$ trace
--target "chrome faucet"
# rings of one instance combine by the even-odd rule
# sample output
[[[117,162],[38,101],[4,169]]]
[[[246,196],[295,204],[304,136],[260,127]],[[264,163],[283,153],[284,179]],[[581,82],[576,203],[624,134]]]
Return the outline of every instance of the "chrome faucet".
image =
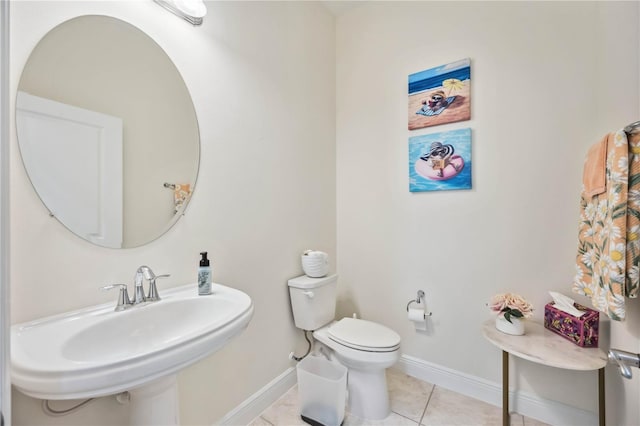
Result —
[[[149,266],[143,265],[138,268],[134,277],[135,289],[133,304],[137,304],[149,301],[149,302],[161,300],[157,290],[156,283],[157,279],[169,277],[169,274],[165,274],[156,276]],[[149,288],[148,293],[145,297],[143,283],[144,279],[149,280]]]
[[[164,275],[160,275],[156,276],[150,280],[149,281],[149,286],[148,293],[145,299],[149,302],[162,300],[161,299],[158,293],[156,285],[156,281],[157,279],[170,277],[170,274],[162,274]]]
[[[127,284],[112,284],[101,287],[102,291],[118,288],[120,289],[117,305],[115,309],[116,312],[124,310],[131,306],[132,302],[129,297],[127,288]]]
[[[146,297],[144,293],[143,282],[145,278],[150,281],[155,279],[155,275],[151,269],[145,265],[141,265],[137,270],[134,277],[135,290],[134,295],[134,299],[132,303],[135,305],[141,303],[146,302]]]
[[[611,349],[608,353],[608,359],[610,363],[615,363],[619,366],[621,374],[624,378],[631,379],[632,373],[630,367],[640,368],[640,354],[632,353],[616,349]]]
[[[130,299],[128,292],[127,285],[123,284],[113,284],[102,287],[102,290],[120,289],[117,305],[114,311],[122,311],[132,306],[147,302],[159,301],[161,299],[158,293],[156,285],[156,280],[160,278],[165,278],[170,276],[169,274],[165,274],[156,276],[148,266],[144,265],[138,268],[135,274],[134,279],[135,291],[133,300]],[[143,284],[145,279],[149,281],[149,290],[147,295],[145,296]]]

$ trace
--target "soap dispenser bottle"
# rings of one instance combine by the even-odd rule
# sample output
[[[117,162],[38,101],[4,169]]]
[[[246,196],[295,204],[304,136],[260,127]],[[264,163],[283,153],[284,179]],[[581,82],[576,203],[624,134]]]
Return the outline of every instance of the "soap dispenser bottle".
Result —
[[[200,252],[201,258],[199,265],[198,274],[198,295],[207,295],[211,294],[212,274],[212,270],[210,266],[210,262],[207,256],[207,252]]]

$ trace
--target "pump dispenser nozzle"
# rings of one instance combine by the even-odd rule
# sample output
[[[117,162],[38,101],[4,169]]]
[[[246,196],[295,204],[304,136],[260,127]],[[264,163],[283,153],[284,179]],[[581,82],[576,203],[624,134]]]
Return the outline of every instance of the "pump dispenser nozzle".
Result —
[[[207,257],[208,253],[206,251],[204,252],[200,252],[201,257],[200,264],[201,267],[206,267],[210,266],[210,262],[208,258]]]

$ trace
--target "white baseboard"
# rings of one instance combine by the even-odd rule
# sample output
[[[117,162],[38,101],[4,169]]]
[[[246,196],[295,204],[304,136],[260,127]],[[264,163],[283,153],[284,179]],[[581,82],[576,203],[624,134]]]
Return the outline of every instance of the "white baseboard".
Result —
[[[416,378],[496,406],[502,406],[502,385],[497,383],[469,375],[416,358],[403,354],[394,368]],[[594,426],[598,425],[598,414],[554,401],[541,398],[527,392],[510,390],[509,394],[510,411],[553,425],[559,425]]]
[[[403,354],[394,368],[416,378],[455,392],[477,399],[496,406],[501,406],[502,398],[502,388],[500,384],[425,361],[421,359]],[[513,391],[509,391],[510,411],[553,425],[574,426],[598,426],[598,418],[597,414],[521,391]],[[296,384],[297,380],[295,368],[291,367],[282,373],[218,421],[215,425],[247,425]]]
[[[276,401],[292,387],[296,384],[297,380],[295,368],[291,367],[278,376],[226,415],[214,424],[219,425],[247,425]]]

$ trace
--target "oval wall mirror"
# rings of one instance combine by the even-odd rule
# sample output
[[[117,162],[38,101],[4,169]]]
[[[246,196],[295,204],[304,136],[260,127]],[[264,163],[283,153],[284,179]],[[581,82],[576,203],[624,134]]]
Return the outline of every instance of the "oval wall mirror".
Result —
[[[178,70],[159,45],[139,29],[119,19],[103,16],[81,16],[62,23],[46,34],[33,50],[24,68],[18,87],[16,111],[17,136],[24,165],[35,191],[53,216],[76,235],[100,246],[115,248],[129,248],[143,245],[157,238],[170,229],[184,212],[194,188],[199,168],[200,145],[197,118],[189,92]]]

